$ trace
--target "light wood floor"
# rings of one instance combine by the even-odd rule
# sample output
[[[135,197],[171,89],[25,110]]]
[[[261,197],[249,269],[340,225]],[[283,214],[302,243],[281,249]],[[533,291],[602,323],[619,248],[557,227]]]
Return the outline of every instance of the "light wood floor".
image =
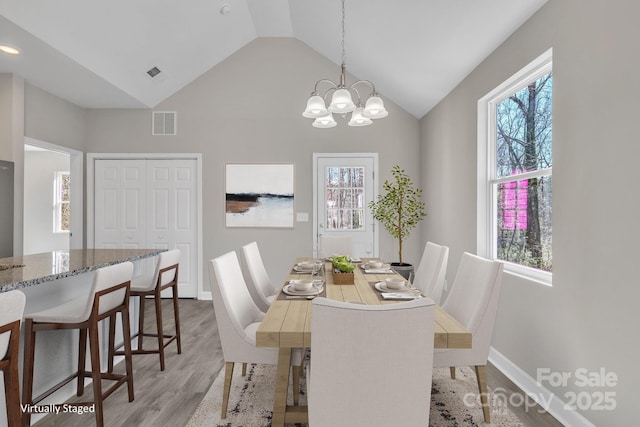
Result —
[[[138,355],[133,357],[135,398],[134,402],[128,403],[126,388],[122,387],[105,400],[105,425],[109,427],[147,427],[163,426],[180,427],[186,425],[223,365],[223,358],[213,308],[211,301],[200,301],[183,299],[180,303],[180,314],[182,338],[182,354],[177,356],[175,343],[166,348],[166,371],[160,372],[158,355]],[[77,415],[63,414],[46,417],[35,425],[39,427],[52,426],[81,427],[95,425],[95,418],[93,414]],[[512,408],[526,426],[537,427],[557,427],[563,425],[546,413],[541,413],[535,408]],[[493,366],[489,365],[487,371],[487,381],[490,388],[502,387],[508,393],[523,393]],[[165,327],[168,331],[173,331],[171,302],[167,299],[163,304]],[[147,304],[147,314],[145,326],[152,333],[155,322],[151,304]],[[87,387],[84,400],[92,398],[92,390]],[[122,362],[117,368],[123,369]]]
[[[212,302],[181,299],[179,305],[182,342],[182,354],[178,355],[174,341],[165,349],[165,371],[160,371],[158,354],[133,356],[135,400],[129,403],[126,386],[121,387],[104,401],[104,421],[106,427],[154,427],[159,426],[182,427],[187,423],[213,382],[223,365],[223,357],[216,325]],[[95,415],[58,414],[46,417],[35,425],[39,427],[51,426],[78,427],[95,426]],[[163,316],[165,333],[172,334],[174,330],[171,300],[163,300]],[[155,317],[152,304],[146,304],[145,330],[155,333]],[[91,387],[85,389],[84,398],[78,401],[93,400]],[[145,338],[145,347],[153,348],[153,338]],[[124,362],[116,366],[115,370],[124,371]]]

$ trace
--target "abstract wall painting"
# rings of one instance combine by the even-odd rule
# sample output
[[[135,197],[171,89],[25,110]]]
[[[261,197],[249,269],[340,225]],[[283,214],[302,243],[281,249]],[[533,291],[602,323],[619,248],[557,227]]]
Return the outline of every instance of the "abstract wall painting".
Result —
[[[225,221],[227,227],[255,227],[292,228],[294,224],[294,164],[260,163],[251,164],[226,164],[225,177]]]

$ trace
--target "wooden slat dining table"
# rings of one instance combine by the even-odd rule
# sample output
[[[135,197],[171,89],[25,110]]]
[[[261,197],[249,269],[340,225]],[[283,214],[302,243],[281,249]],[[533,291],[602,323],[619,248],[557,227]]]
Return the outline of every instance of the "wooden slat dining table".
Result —
[[[289,299],[276,298],[273,302],[256,332],[256,346],[261,347],[279,347],[279,353],[275,388],[272,427],[280,427],[288,423],[308,423],[307,406],[287,406],[287,397],[292,348],[311,348],[311,300],[301,298]],[[397,274],[367,274],[358,266],[354,271],[354,284],[342,285],[335,285],[330,270],[331,266],[329,262],[325,266],[326,298],[348,302],[355,302],[373,305],[396,303],[397,301],[382,301],[370,283],[380,281]],[[462,325],[440,307],[436,306],[434,342],[434,348],[471,348],[472,341],[470,332]],[[290,280],[308,278],[310,274],[297,274],[293,269],[286,279],[285,284]],[[300,258],[297,263],[308,259]]]

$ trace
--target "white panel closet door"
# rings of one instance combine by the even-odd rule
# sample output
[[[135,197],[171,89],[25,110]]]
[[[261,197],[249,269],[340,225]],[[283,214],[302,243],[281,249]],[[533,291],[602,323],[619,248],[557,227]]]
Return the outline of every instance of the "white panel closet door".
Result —
[[[197,184],[196,161],[188,159],[182,160],[147,160],[147,213],[146,242],[148,247],[171,249],[177,248],[181,250],[181,258],[179,276],[179,297],[197,297],[197,289],[195,285],[197,281],[197,199],[196,192]]]
[[[144,160],[132,160],[124,162],[120,160],[103,160],[96,162],[95,173],[95,248],[124,248],[131,249],[144,248],[146,237],[145,225],[146,205],[145,182],[146,166]]]
[[[95,205],[94,238],[94,248],[144,248],[181,249],[181,258],[179,280],[179,297],[196,298],[198,281],[197,218],[197,161],[192,159],[146,160],[99,159],[95,161],[94,183]],[[148,261],[143,269],[147,272],[151,271],[152,265]]]

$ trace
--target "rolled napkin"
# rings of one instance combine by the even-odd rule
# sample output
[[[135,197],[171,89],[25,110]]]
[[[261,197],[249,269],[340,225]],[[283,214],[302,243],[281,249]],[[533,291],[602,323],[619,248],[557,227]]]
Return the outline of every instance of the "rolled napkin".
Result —
[[[386,300],[412,300],[418,298],[422,297],[421,296],[409,293],[388,293],[382,292],[384,293],[381,293],[382,298]]]

